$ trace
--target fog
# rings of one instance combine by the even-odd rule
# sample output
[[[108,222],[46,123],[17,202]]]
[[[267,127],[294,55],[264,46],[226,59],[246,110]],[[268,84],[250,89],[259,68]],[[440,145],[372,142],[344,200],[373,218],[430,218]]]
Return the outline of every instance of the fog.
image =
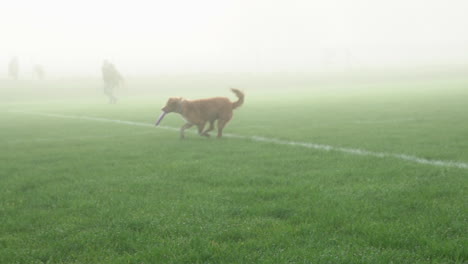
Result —
[[[8,63],[12,57],[18,56],[22,77],[27,78],[31,76],[34,65],[42,64],[49,76],[99,75],[103,59],[111,60],[124,75],[143,75],[185,73],[226,73],[245,72],[249,73],[286,72],[339,71],[414,67],[431,67],[464,66],[468,64],[468,15],[468,2],[461,0],[396,0],[392,1],[352,0],[311,1],[303,0],[273,1],[262,0],[250,1],[245,0],[229,1],[210,0],[188,1],[63,1],[55,0],[33,1],[18,0],[3,2],[0,11],[0,77],[6,76]]]

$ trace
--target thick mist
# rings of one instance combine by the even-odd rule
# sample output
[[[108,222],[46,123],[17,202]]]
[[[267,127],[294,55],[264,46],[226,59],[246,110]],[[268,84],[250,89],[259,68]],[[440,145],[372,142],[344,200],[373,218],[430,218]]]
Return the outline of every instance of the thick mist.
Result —
[[[74,2],[50,0],[40,1],[28,1],[21,0],[4,2],[0,11],[0,30],[2,38],[0,49],[0,78],[7,78],[7,66],[12,57],[18,57],[21,79],[34,79],[36,65],[41,65],[49,78],[68,76],[98,76],[104,59],[110,60],[127,76],[166,74],[234,73],[238,72],[257,73],[280,72],[292,73],[299,72],[353,71],[372,69],[465,66],[468,62],[468,18],[465,13],[468,8],[467,1],[412,0],[380,1],[361,0],[351,1],[307,1],[303,0],[285,1],[216,1],[212,0],[190,1],[84,1]]]

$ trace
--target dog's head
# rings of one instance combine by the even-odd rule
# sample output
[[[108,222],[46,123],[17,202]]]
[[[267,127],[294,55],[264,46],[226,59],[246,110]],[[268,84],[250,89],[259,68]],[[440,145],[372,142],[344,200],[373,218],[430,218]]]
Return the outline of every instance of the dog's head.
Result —
[[[184,98],[178,97],[173,97],[169,98],[166,104],[161,110],[165,112],[165,113],[178,112],[180,111],[180,106],[183,99]]]

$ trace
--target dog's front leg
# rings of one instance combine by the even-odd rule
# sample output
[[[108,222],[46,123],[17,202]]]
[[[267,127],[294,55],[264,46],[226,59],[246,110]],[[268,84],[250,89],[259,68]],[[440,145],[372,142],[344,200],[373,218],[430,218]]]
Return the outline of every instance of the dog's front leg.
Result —
[[[181,139],[185,138],[184,131],[184,130],[189,128],[193,126],[193,124],[189,123],[187,123],[181,127],[180,132],[180,137]]]

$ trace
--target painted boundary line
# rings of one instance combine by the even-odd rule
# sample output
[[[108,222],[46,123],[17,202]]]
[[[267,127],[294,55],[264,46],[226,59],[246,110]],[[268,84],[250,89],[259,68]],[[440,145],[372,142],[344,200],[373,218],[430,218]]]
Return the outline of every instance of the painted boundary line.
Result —
[[[270,143],[280,145],[286,145],[306,148],[327,151],[334,151],[349,154],[363,156],[368,156],[382,158],[393,158],[420,164],[444,167],[450,167],[464,169],[468,169],[468,163],[455,161],[443,160],[435,160],[427,159],[411,155],[403,154],[379,152],[370,151],[361,149],[338,147],[322,144],[318,144],[306,142],[293,141],[257,136],[245,136],[225,133],[224,136],[230,138],[243,139],[258,142]],[[50,117],[69,119],[75,119],[93,121],[103,122],[146,127],[157,128],[174,131],[179,131],[179,128],[164,126],[155,127],[153,124],[115,119],[74,115],[67,115],[39,112],[13,111],[9,111],[7,112]]]

